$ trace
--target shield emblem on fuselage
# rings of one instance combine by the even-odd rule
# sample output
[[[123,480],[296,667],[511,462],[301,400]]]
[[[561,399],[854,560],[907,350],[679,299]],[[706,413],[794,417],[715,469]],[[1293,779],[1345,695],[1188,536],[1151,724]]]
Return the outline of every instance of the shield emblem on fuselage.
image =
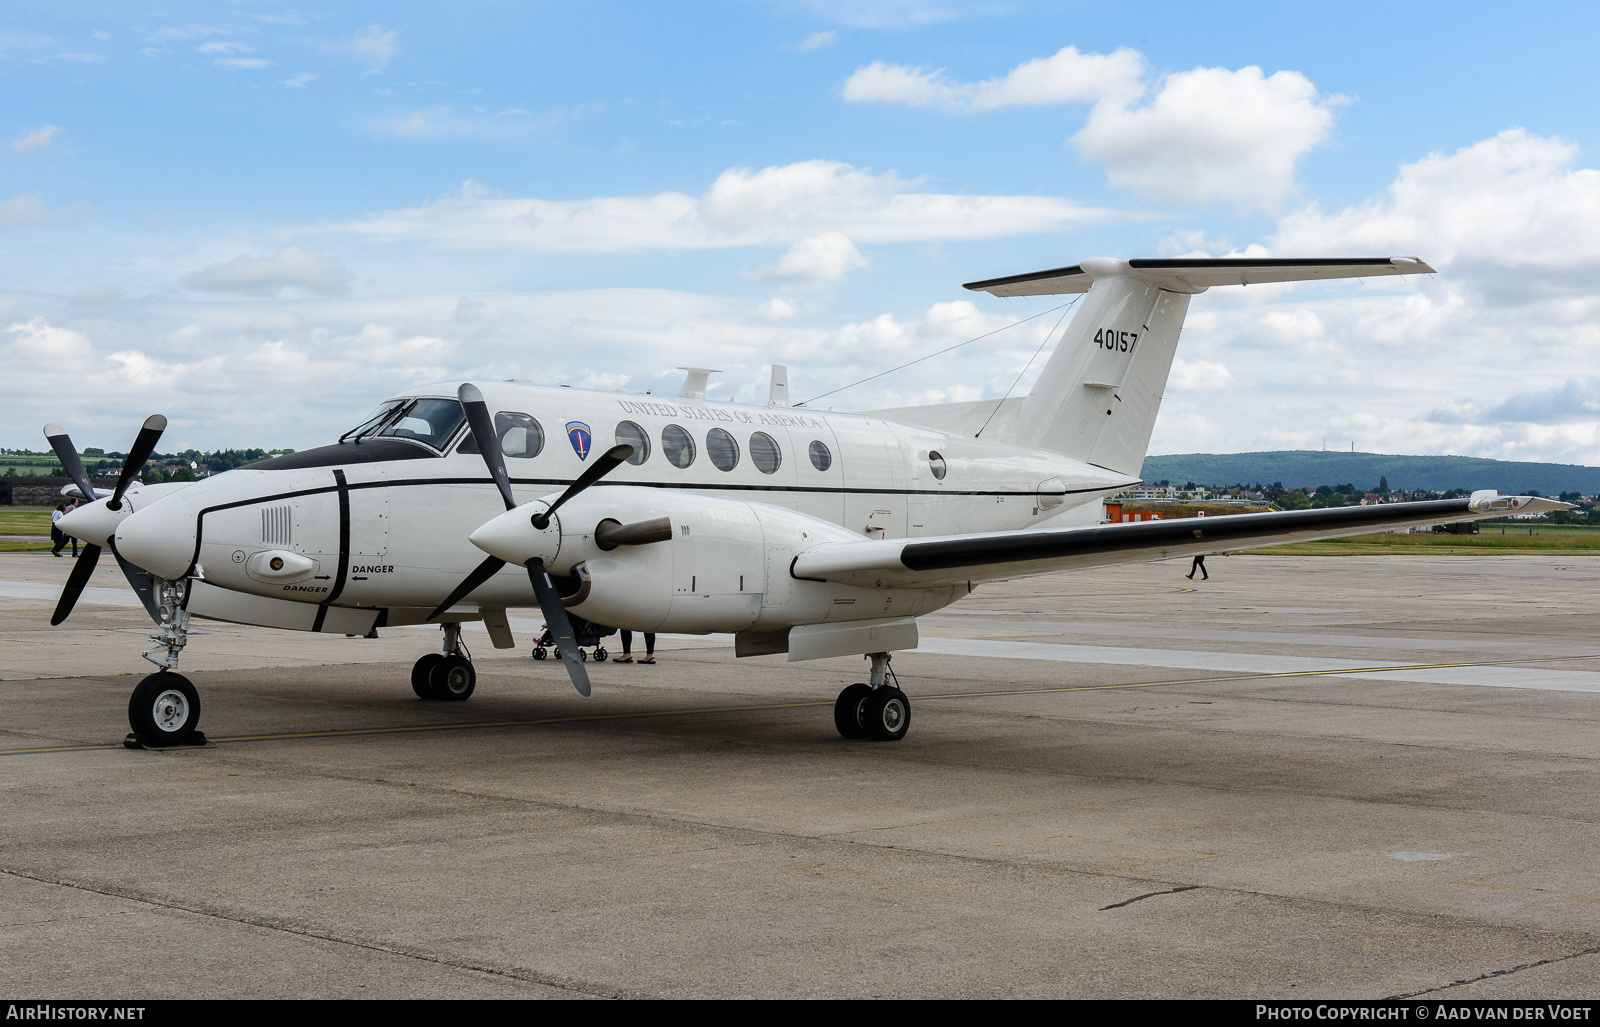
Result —
[[[590,451],[592,439],[591,430],[587,424],[575,421],[566,423],[567,435],[576,453],[581,461],[586,460]]]

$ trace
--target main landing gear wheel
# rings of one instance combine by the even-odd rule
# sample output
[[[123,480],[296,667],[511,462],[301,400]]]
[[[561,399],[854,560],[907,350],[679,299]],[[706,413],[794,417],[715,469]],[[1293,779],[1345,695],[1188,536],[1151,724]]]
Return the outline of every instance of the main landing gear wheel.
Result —
[[[133,731],[145,745],[155,748],[184,745],[194,735],[200,716],[200,704],[197,692],[191,682],[181,675],[164,670],[144,678],[135,688],[129,702],[129,721]]]
[[[475,688],[475,671],[471,662],[462,656],[453,654],[442,656],[430,671],[429,680],[434,698],[447,701],[461,701],[469,698]]]
[[[855,683],[842,690],[836,701],[834,714],[836,727],[840,734],[847,739],[859,739],[867,737],[867,731],[862,722],[862,706],[865,700],[873,691],[869,685],[862,683]]]
[[[411,672],[411,685],[415,693],[420,699],[429,700],[433,699],[434,695],[430,681],[430,675],[433,669],[444,657],[443,653],[433,652],[422,656],[414,665]]]
[[[861,724],[869,738],[879,741],[897,741],[903,738],[908,730],[910,719],[910,706],[908,697],[898,688],[886,685],[871,691],[861,703],[860,712]]]

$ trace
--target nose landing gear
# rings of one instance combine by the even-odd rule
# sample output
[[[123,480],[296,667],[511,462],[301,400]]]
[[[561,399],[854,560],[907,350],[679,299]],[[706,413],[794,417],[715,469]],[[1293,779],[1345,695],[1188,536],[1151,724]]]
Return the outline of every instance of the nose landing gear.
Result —
[[[898,741],[904,737],[909,727],[910,717],[910,700],[901,689],[888,683],[890,657],[888,653],[868,654],[872,662],[871,683],[857,683],[847,686],[836,699],[834,715],[836,728],[843,737],[851,739],[868,738],[879,741]]]
[[[459,623],[443,624],[444,634],[443,651],[424,655],[416,662],[411,673],[412,688],[419,698],[427,700],[462,701],[470,697],[475,688],[475,672],[470,655],[461,638]]]
[[[129,748],[159,748],[207,744],[205,736],[197,730],[200,714],[200,703],[197,691],[189,680],[175,671],[182,649],[186,646],[189,615],[185,607],[188,589],[187,581],[153,580],[159,633],[148,637],[157,644],[141,655],[160,669],[142,680],[134,689],[129,702],[129,721],[132,732],[123,743]]]

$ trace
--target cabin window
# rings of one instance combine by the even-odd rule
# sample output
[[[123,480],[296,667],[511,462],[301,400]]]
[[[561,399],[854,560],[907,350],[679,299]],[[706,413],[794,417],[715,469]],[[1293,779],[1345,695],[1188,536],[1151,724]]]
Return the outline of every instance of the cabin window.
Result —
[[[707,433],[706,442],[708,457],[718,469],[726,472],[734,469],[738,465],[740,454],[738,444],[732,435],[720,428],[713,428]]]
[[[827,446],[819,440],[815,440],[810,443],[808,452],[810,460],[816,470],[820,472],[826,472],[831,466],[831,452]]]
[[[687,430],[675,424],[669,424],[662,430],[661,439],[664,455],[673,466],[681,469],[689,467],[696,458],[696,446],[693,438]]]
[[[445,448],[465,420],[465,412],[457,399],[424,398],[415,400],[399,412],[398,419],[377,434],[381,436],[418,440],[440,450]]]
[[[502,411],[495,414],[495,426],[503,454],[509,458],[530,459],[539,455],[542,450],[545,440],[542,428],[534,418],[524,413]],[[455,451],[464,454],[476,454],[480,453],[476,440],[469,431]]]
[[[618,424],[615,434],[616,444],[633,446],[633,452],[626,462],[633,465],[642,465],[650,456],[650,438],[641,426],[631,421],[623,421]]]
[[[929,466],[934,478],[941,481],[946,477],[947,471],[947,467],[945,459],[937,451],[933,451],[928,454]]]
[[[759,471],[765,474],[773,474],[778,470],[781,463],[781,451],[776,441],[768,434],[761,432],[751,434],[749,441],[750,454],[753,462]]]

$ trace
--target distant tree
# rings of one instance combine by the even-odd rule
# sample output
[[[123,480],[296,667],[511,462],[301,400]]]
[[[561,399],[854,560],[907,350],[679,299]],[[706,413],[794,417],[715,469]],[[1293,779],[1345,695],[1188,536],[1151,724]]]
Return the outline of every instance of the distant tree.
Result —
[[[1583,499],[1581,492],[1575,491],[1564,491],[1559,493],[1559,499],[1563,502],[1577,504]]]
[[[1304,491],[1297,489],[1283,491],[1274,501],[1274,505],[1283,510],[1311,509],[1312,503]]]
[[[1188,480],[1182,488],[1186,491],[1192,491],[1196,489],[1196,483],[1192,480]]]
[[[1380,497],[1387,497],[1390,493],[1390,488],[1385,475],[1380,477],[1380,481],[1375,491]]]

